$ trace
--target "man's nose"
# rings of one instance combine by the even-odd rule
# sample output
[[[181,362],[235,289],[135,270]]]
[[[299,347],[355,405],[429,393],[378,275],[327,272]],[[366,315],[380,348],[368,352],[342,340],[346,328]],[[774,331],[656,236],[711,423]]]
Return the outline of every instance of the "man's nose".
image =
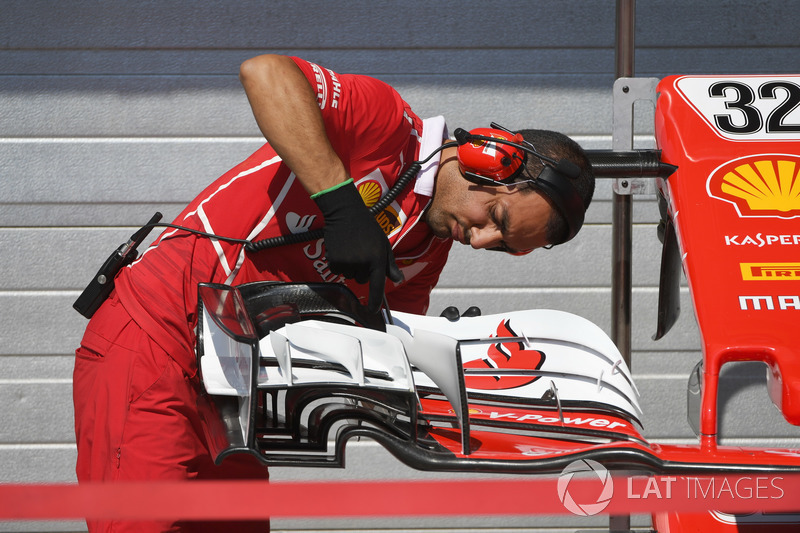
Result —
[[[499,246],[502,239],[502,234],[495,225],[488,225],[480,228],[476,227],[471,228],[469,244],[475,249],[482,249],[495,247]]]

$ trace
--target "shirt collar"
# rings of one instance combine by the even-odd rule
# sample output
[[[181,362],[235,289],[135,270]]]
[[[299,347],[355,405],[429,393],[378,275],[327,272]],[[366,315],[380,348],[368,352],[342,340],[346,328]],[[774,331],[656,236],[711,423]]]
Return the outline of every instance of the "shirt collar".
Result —
[[[448,137],[447,127],[443,115],[429,118],[423,120],[422,136],[420,144],[419,160],[423,160],[442,144]],[[430,197],[433,195],[436,175],[438,171],[439,161],[439,157],[434,156],[431,160],[424,164],[417,176],[414,188],[414,193]]]

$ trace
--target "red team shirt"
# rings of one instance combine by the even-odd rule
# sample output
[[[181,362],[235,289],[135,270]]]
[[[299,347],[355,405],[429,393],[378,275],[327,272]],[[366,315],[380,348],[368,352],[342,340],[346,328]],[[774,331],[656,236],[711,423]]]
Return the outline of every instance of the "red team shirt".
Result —
[[[249,253],[240,245],[198,236],[182,230],[167,229],[140,258],[116,277],[116,287],[121,302],[131,316],[191,377],[197,372],[194,354],[198,283],[209,282],[236,285],[257,281],[345,282],[329,271],[322,239]],[[416,116],[393,88],[378,80],[360,75],[340,75],[298,58],[293,58],[315,90],[329,139],[369,207],[387,191],[409,164],[439,146],[447,134],[442,118],[423,120]],[[324,220],[315,203],[268,143],[210,185],[177,216],[175,223],[222,236],[252,240],[322,228]],[[421,216],[430,201],[439,158],[435,158],[376,219],[388,236],[406,281],[396,285],[387,279],[386,294],[391,309],[421,314],[426,313],[430,294],[445,263],[452,241],[435,238]],[[366,304],[367,287],[348,280],[347,285]]]

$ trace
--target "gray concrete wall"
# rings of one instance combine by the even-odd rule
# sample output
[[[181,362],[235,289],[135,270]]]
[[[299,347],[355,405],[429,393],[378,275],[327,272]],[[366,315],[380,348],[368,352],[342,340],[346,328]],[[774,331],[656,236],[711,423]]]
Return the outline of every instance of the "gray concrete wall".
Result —
[[[158,209],[169,219],[205,185],[260,146],[259,134],[236,76],[242,60],[265,51],[299,55],[339,71],[371,74],[394,84],[422,117],[442,113],[452,127],[474,128],[495,121],[513,128],[544,127],[569,133],[587,148],[610,148],[612,125],[611,89],[614,77],[614,2],[595,0],[477,2],[473,1],[318,1],[162,2],[5,0],[0,6],[0,362],[0,482],[72,481],[75,456],[71,408],[71,358],[86,322],[70,306],[105,257]],[[797,69],[796,5],[780,1],[724,0],[713,2],[639,0],[636,21],[636,76],[654,77],[683,73],[787,73]],[[547,306],[584,315],[608,331],[610,323],[611,186],[602,182],[582,233],[569,245],[515,259],[457,248],[433,296],[432,313],[448,305],[479,305],[486,312]],[[634,372],[643,395],[645,435],[655,441],[692,442],[684,400],[688,372],[700,357],[699,338],[686,289],[680,323],[665,339],[654,343],[659,245],[654,233],[658,214],[653,198],[637,198],[634,210]],[[728,443],[799,445],[798,430],[785,424],[766,396],[761,366],[745,363],[725,372],[721,429]],[[401,477],[417,476],[373,445],[355,445],[346,471],[274,469],[273,479]],[[603,521],[531,517],[518,519],[392,520],[392,527],[492,528],[500,524],[522,527],[587,527]],[[81,523],[8,523],[0,523],[0,531],[81,530]],[[342,521],[275,521],[279,529],[342,527]],[[637,147],[652,147],[646,122],[639,126]],[[385,521],[360,521],[351,527],[386,527]]]

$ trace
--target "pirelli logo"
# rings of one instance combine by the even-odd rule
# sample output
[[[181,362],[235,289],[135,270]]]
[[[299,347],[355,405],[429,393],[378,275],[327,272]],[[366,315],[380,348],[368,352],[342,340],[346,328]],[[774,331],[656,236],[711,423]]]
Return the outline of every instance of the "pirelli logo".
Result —
[[[756,280],[800,281],[800,263],[742,263],[740,264],[743,281]]]

